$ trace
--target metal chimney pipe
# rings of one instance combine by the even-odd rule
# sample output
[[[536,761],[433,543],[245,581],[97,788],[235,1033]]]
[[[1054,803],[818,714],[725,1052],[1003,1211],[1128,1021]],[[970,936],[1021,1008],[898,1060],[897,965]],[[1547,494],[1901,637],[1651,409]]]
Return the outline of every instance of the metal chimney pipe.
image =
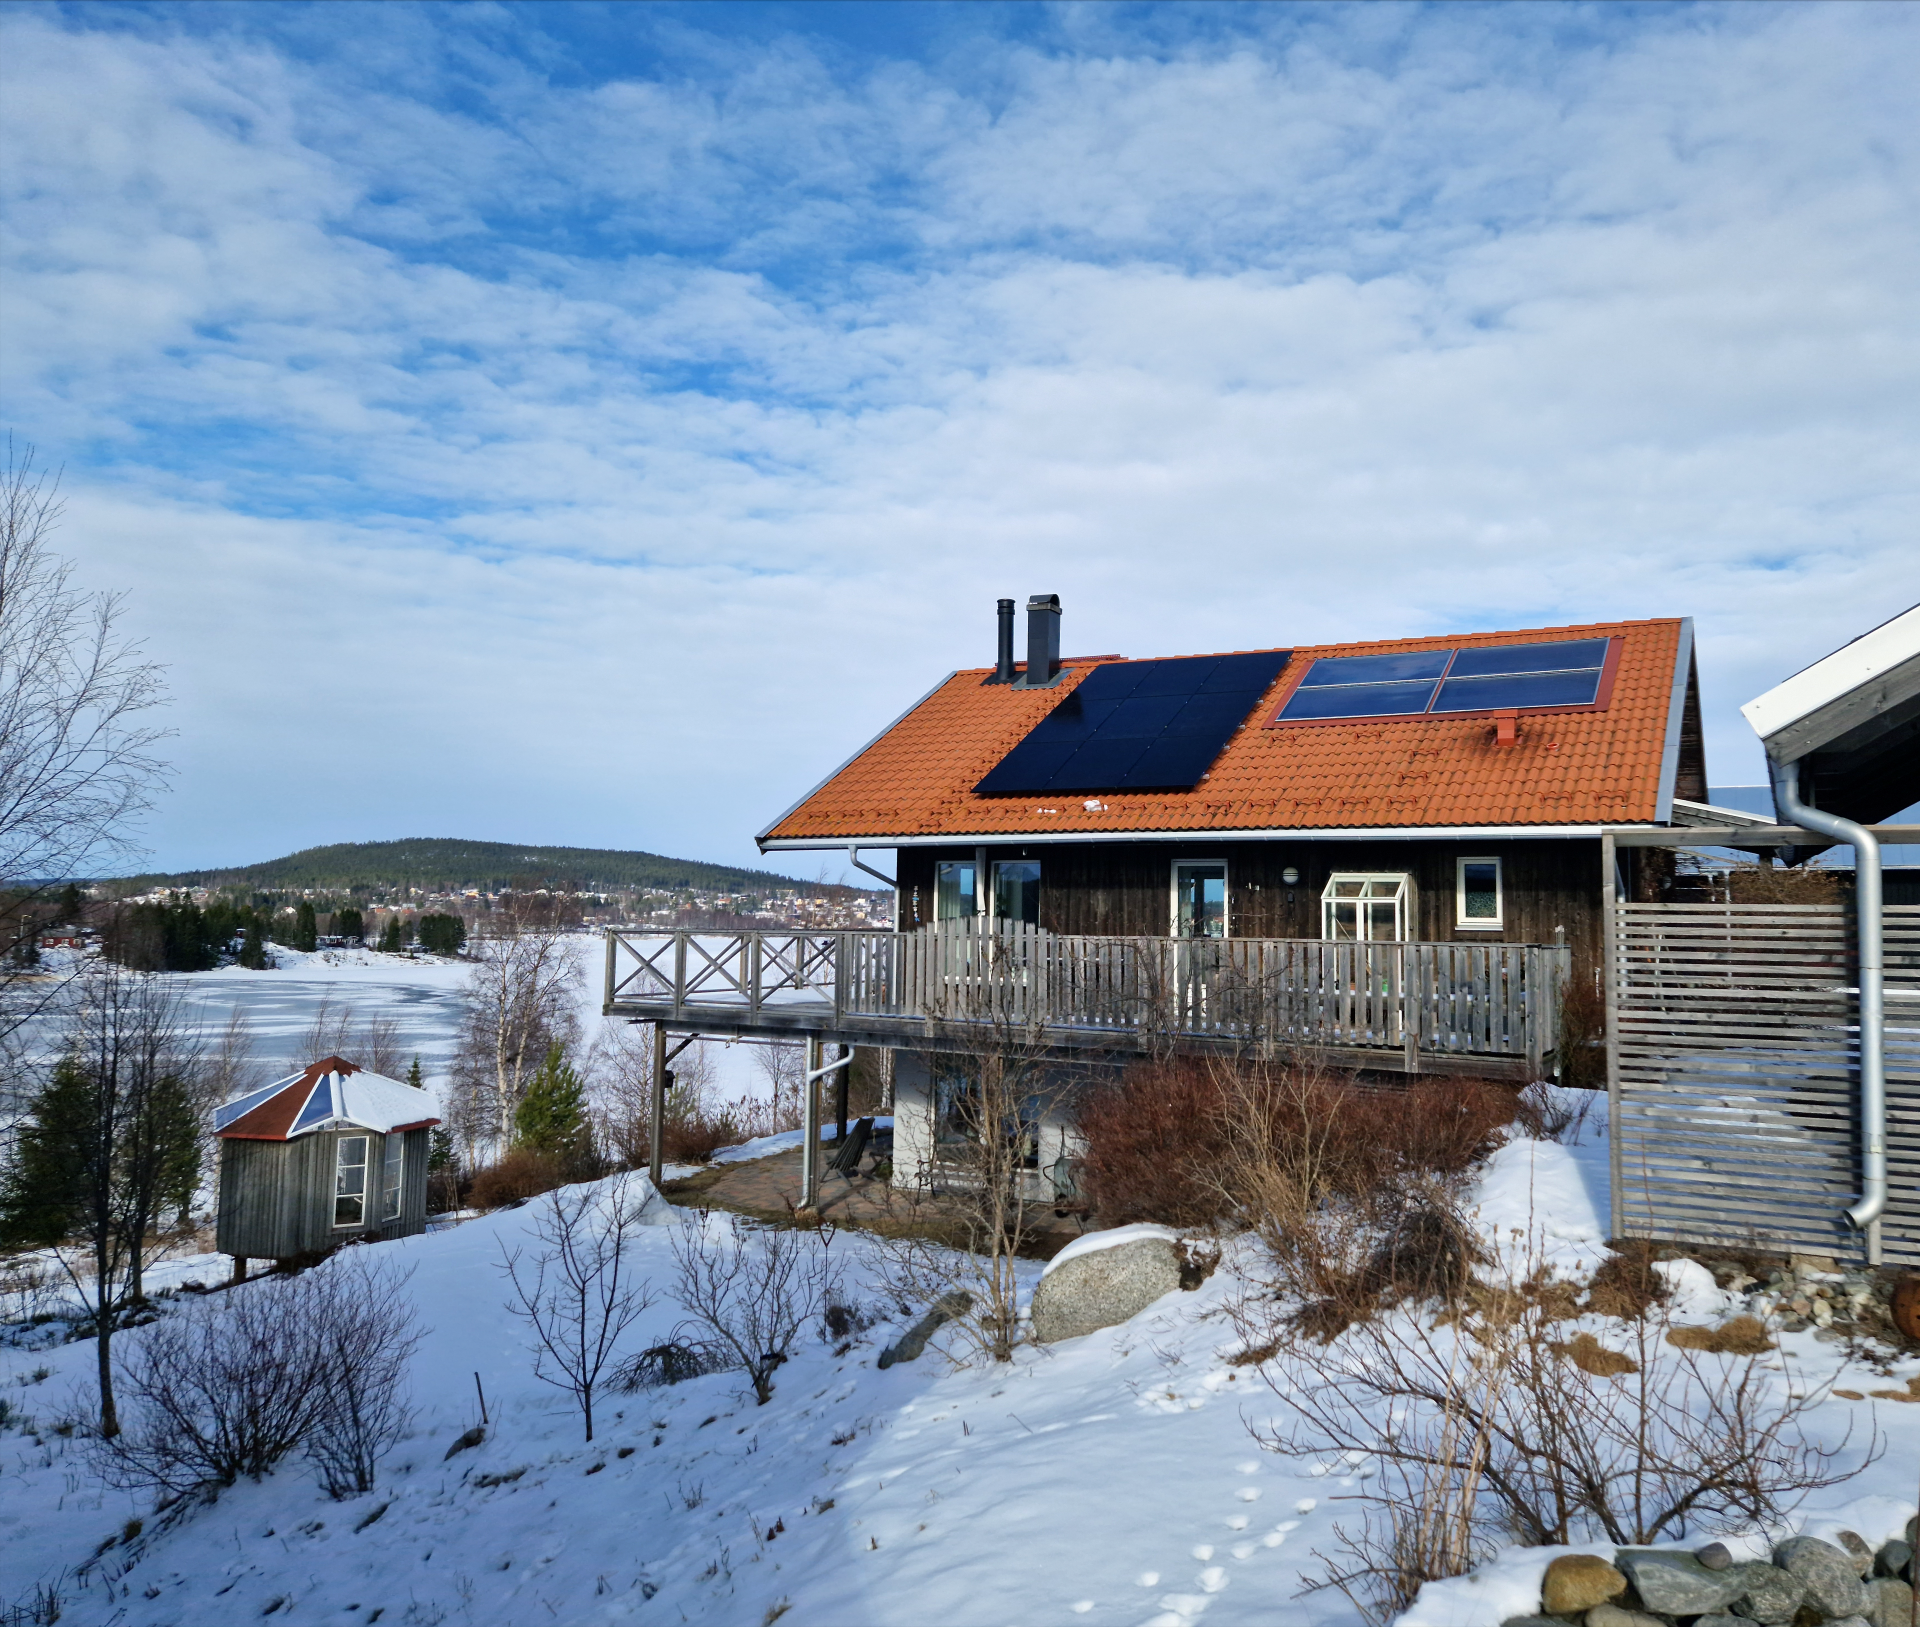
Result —
[[[990,683],[1011,684],[1015,681],[1015,601],[1009,597],[997,600],[998,635],[996,668]]]
[[[1025,670],[1021,683],[1023,687],[1044,687],[1050,685],[1060,671],[1060,636],[1061,610],[1058,595],[1031,595],[1027,607],[1027,656]]]

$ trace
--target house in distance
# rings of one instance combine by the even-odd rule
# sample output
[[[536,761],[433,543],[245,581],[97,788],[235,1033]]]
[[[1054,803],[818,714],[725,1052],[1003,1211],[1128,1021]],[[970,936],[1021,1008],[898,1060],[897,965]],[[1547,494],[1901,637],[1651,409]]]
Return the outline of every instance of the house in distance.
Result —
[[[1759,821],[1709,808],[1691,621],[1666,618],[1157,658],[1061,657],[1059,599],[1029,600],[1026,661],[1014,660],[1014,601],[1000,600],[996,663],[953,673],[758,835],[761,851],[837,850],[895,849],[895,931],[825,935],[810,945],[614,933],[607,1010],[683,1032],[784,1032],[898,1049],[895,1170],[928,1163],[949,1127],[939,1052],[962,1054],[992,1025],[1041,1036],[1060,1061],[1109,1068],[1147,1052],[1311,1048],[1339,1066],[1531,1079],[1554,1069],[1562,989],[1597,973],[1603,926],[1602,834],[1606,829]],[[1630,887],[1657,890],[1660,853],[1622,850]],[[1036,1127],[1036,1166],[1066,1143]]]
[[[440,1122],[425,1092],[331,1055],[217,1109],[214,1128],[221,1148],[215,1248],[234,1257],[237,1277],[250,1257],[289,1260],[321,1254],[347,1242],[414,1235],[425,1231],[429,1128]]]

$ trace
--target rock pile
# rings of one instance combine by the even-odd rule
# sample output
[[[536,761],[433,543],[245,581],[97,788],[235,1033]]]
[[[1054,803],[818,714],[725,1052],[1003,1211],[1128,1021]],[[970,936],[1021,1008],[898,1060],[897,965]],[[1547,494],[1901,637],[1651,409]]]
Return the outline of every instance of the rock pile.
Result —
[[[1679,1622],[1705,1627],[1910,1627],[1914,1610],[1916,1520],[1908,1520],[1903,1539],[1890,1540],[1876,1552],[1857,1534],[1841,1531],[1832,1542],[1808,1536],[1790,1538],[1773,1549],[1772,1561],[1736,1561],[1725,1545],[1715,1542],[1693,1552],[1638,1547],[1618,1550],[1611,1562],[1593,1554],[1556,1557],[1545,1570],[1539,1614],[1510,1618],[1502,1627],[1666,1627]]]
[[[1803,1256],[1793,1258],[1788,1265],[1767,1270],[1764,1282],[1733,1261],[1705,1261],[1721,1288],[1746,1296],[1746,1310],[1778,1330],[1791,1333],[1812,1329],[1820,1342],[1843,1342],[1849,1338],[1875,1337],[1897,1345],[1902,1342],[1895,1330],[1890,1304],[1898,1283],[1886,1272],[1826,1270],[1821,1263]]]

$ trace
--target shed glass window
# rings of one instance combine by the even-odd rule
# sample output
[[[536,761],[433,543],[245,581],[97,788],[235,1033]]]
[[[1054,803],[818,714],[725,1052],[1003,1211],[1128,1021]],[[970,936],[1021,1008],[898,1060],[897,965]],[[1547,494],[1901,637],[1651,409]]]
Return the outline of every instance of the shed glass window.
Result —
[[[355,1226],[363,1224],[368,1156],[368,1136],[345,1136],[337,1141],[336,1189],[334,1227]]]
[[[396,1220],[400,1217],[403,1164],[404,1160],[404,1138],[398,1134],[389,1134],[384,1139],[381,1193],[381,1219],[383,1223]]]
[[[1337,941],[1405,941],[1408,933],[1410,878],[1404,874],[1371,874],[1334,873],[1322,893],[1323,939]]]
[[[1179,937],[1224,938],[1227,934],[1227,872],[1225,863],[1179,863],[1174,866],[1175,932]]]
[[[1457,926],[1468,928],[1500,928],[1503,924],[1503,897],[1501,863],[1497,858],[1462,858],[1457,864]]]
[[[999,919],[1038,926],[1039,919],[1040,862],[1036,861],[997,861],[993,866],[993,913]]]
[[[938,861],[936,865],[935,886],[935,920],[966,919],[978,913],[977,868],[975,860]]]

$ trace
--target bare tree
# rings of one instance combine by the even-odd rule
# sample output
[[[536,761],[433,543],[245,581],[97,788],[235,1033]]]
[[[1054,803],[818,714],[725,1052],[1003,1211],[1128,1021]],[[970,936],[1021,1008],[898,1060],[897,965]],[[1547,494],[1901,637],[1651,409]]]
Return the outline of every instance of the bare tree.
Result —
[[[198,1179],[202,1122],[196,1039],[180,1023],[178,998],[162,980],[97,961],[72,986],[65,1051],[34,1105],[34,1117],[7,1181],[9,1218],[35,1203],[63,1269],[91,1315],[96,1339],[101,1434],[117,1433],[110,1345],[119,1318],[143,1297],[143,1269],[168,1246],[161,1225],[168,1210],[184,1210]]]
[[[64,878],[94,872],[105,857],[125,849],[127,821],[146,807],[165,770],[151,750],[166,733],[143,719],[165,697],[159,669],[116,629],[123,602],[118,595],[83,593],[72,584],[72,567],[50,551],[49,538],[61,515],[57,477],[35,468],[32,447],[17,453],[9,439],[6,466],[0,477],[0,882],[23,904]],[[44,1001],[15,986],[22,970],[11,951],[38,922],[31,910],[14,909],[0,928],[0,989],[16,997],[0,1002],[0,1035],[12,1032],[43,1008]]]
[[[581,1068],[588,1082],[597,1139],[621,1162],[630,1166],[643,1166],[649,1161],[654,1055],[652,1026],[610,1022],[602,1026],[588,1048]],[[669,1069],[674,1087],[667,1101],[667,1122],[704,1113],[713,1106],[714,1068],[706,1043],[697,1042],[677,1056]]]
[[[708,1337],[704,1342],[724,1349],[749,1376],[759,1405],[772,1399],[772,1374],[783,1364],[800,1332],[822,1314],[839,1287],[840,1271],[828,1258],[826,1240],[819,1233],[785,1228],[757,1229],[728,1214],[708,1214],[670,1239],[679,1273],[673,1295]]]
[[[755,1053],[755,1062],[767,1083],[771,1100],[771,1116],[776,1130],[796,1128],[801,1124],[806,1051],[804,1044],[783,1042],[759,1046]]]
[[[555,926],[505,910],[489,920],[490,934],[469,944],[475,963],[465,990],[463,1024],[450,1082],[454,1095],[469,1098],[476,1121],[483,1109],[491,1112],[494,1139],[501,1145],[511,1142],[514,1113],[547,1051],[557,1043],[570,1050],[579,1035],[577,1007],[580,972],[573,941]]]
[[[593,1397],[620,1336],[653,1301],[648,1281],[635,1282],[627,1268],[625,1248],[641,1225],[649,1189],[621,1174],[602,1183],[561,1188],[537,1202],[532,1229],[539,1247],[529,1260],[521,1250],[505,1250],[500,1265],[513,1289],[507,1308],[526,1320],[534,1337],[535,1377],[572,1395],[582,1412],[587,1442],[593,1439]]]

